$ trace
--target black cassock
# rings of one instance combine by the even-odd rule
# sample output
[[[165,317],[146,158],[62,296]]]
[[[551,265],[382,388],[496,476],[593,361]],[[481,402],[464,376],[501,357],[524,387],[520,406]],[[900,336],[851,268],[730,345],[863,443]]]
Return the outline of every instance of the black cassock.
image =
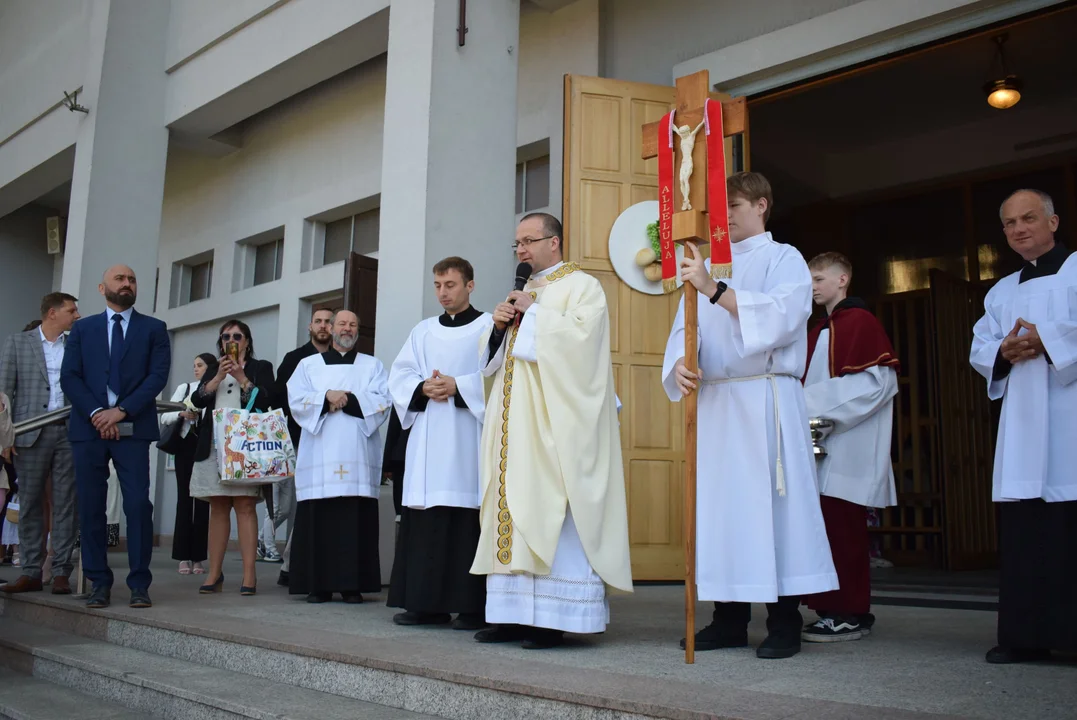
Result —
[[[1077,652],[1077,501],[1047,503],[1041,499],[999,503],[1000,580],[998,622],[998,645],[1004,648],[1015,650],[1049,650]],[[1021,271],[1019,282],[1057,274],[1070,253],[1061,243],[1039,258],[1035,265],[1026,262]],[[995,366],[994,377],[999,379],[1009,372],[1010,364],[1000,354]]]
[[[400,506],[398,510],[401,517],[387,604],[410,612],[436,614],[457,613],[483,616],[485,609],[485,577],[470,574],[480,535],[479,511],[475,509],[439,506],[420,510]],[[471,307],[453,317],[445,313],[438,319],[441,324],[448,327],[465,326],[482,316],[480,312]],[[428,401],[419,384],[412,399],[410,409],[423,411]],[[402,464],[393,481],[402,484],[403,470]],[[458,407],[467,408],[458,394],[454,400]]]
[[[365,497],[335,497],[302,501],[297,504],[290,559],[289,594],[330,593],[375,593],[382,590],[379,553],[379,507],[377,499]],[[343,355],[332,348],[322,354],[326,365],[353,364],[356,357],[355,350]],[[357,400],[352,396],[342,412],[360,418],[364,417]],[[328,402],[322,412],[328,412]]]

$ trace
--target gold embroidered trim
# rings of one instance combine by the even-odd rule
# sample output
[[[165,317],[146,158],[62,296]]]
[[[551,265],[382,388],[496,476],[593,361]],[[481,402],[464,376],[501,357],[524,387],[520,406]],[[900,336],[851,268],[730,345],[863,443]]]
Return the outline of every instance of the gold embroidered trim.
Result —
[[[582,269],[577,263],[573,262],[562,265],[558,270],[556,270],[545,277],[551,283],[577,271]]]
[[[503,397],[502,432],[499,471],[498,529],[497,558],[502,565],[510,565],[512,558],[512,517],[507,505],[506,490],[506,478],[508,447],[509,413],[514,365],[513,350],[519,327],[514,325],[508,343],[505,359],[505,372],[503,378]]]

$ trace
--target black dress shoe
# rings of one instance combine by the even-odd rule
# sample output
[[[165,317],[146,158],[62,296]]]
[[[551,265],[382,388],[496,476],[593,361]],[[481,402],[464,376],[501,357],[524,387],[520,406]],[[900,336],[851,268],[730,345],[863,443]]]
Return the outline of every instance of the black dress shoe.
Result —
[[[393,622],[398,625],[407,626],[436,625],[448,624],[452,619],[448,613],[422,613],[409,611],[393,615]]]
[[[771,633],[758,648],[756,654],[758,658],[767,659],[783,659],[791,657],[799,653],[801,649],[801,642],[798,634],[788,633]]]
[[[740,648],[748,646],[747,629],[732,631],[713,622],[695,634],[695,651],[708,651],[727,648]],[[686,639],[682,638],[679,644],[681,649],[685,649]]]
[[[1050,650],[1034,649],[1013,649],[996,646],[987,652],[985,658],[988,663],[995,664],[1010,664],[1026,662],[1046,661],[1051,659],[1051,655]]]
[[[520,625],[510,624],[496,625],[490,628],[481,630],[475,634],[474,639],[480,643],[496,643],[519,642],[529,638],[528,628]]]
[[[152,602],[146,589],[135,589],[131,591],[131,596],[129,606],[132,608],[147,608],[152,607]]]
[[[322,592],[312,592],[307,595],[306,602],[316,604],[330,602],[332,599],[332,593]]]
[[[362,604],[364,601],[363,594],[356,592],[344,592],[346,593],[341,593],[343,601],[348,604]]]
[[[563,631],[544,628],[530,628],[529,636],[521,643],[521,648],[530,650],[549,649],[563,645],[564,641]]]
[[[451,626],[453,630],[477,631],[488,626],[481,614],[460,613],[452,622]]]
[[[109,587],[101,585],[102,586],[94,586],[91,590],[86,603],[86,607],[92,609],[102,609],[110,606],[110,597],[111,593]]]
[[[277,583],[279,586],[288,587],[289,583],[289,571],[281,570],[278,577]]]

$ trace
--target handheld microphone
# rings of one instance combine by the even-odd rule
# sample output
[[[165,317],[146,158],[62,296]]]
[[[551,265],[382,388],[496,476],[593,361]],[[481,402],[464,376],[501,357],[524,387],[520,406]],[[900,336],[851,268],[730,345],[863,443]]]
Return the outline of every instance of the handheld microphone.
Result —
[[[532,273],[532,265],[526,262],[522,262],[517,266],[514,284],[514,291],[522,291]]]

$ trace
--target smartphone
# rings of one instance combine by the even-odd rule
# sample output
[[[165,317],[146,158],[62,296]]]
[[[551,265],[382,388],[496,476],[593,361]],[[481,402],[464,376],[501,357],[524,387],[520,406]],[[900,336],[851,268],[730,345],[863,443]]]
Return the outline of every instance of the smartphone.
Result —
[[[225,352],[235,363],[239,364],[239,343],[234,341],[227,341],[225,344]]]

